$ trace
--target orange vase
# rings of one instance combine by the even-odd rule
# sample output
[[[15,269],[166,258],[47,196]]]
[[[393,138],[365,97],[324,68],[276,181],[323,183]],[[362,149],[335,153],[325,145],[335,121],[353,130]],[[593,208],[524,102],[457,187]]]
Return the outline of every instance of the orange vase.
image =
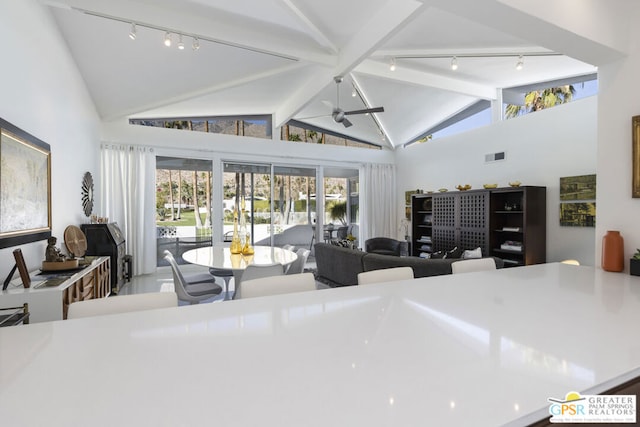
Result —
[[[624,268],[624,256],[623,251],[624,243],[619,231],[608,230],[603,238],[602,245],[602,260],[601,262],[603,270],[613,272],[621,272]]]

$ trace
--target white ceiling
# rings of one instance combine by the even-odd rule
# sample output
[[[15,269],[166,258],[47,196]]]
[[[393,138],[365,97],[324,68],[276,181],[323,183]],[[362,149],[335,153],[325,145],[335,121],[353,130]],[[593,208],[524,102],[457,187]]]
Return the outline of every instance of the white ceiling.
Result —
[[[277,127],[290,120],[325,115],[305,122],[390,148],[398,147],[480,99],[494,100],[498,89],[596,72],[596,66],[616,56],[616,51],[522,11],[537,3],[527,0],[109,0],[40,0],[49,6],[94,100],[98,112],[105,121],[131,117],[186,117],[247,114],[272,114]],[[345,110],[384,106],[385,112],[375,114],[378,124],[367,115],[347,116],[354,125],[348,129],[333,121],[327,101],[336,106],[335,75],[345,75],[338,104]],[[525,67],[520,71],[515,70],[516,57],[466,58],[467,54],[525,54]],[[173,47],[163,46],[164,31],[147,26],[173,31]],[[131,22],[138,22],[135,42],[128,37]],[[459,70],[453,72],[449,67],[452,55],[458,55]],[[178,51],[176,33],[182,33],[186,49]],[[200,50],[191,49],[192,35],[200,36]],[[561,53],[555,56],[526,56],[539,52]],[[397,70],[389,71],[390,58],[396,58]],[[354,84],[362,96],[351,97]],[[446,58],[423,58],[446,54]]]

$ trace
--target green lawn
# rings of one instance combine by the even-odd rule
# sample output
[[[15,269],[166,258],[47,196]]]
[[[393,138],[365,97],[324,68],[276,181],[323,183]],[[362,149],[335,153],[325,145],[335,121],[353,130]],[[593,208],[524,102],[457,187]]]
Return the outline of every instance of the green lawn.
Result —
[[[168,214],[164,221],[157,220],[157,226],[191,226],[195,227],[196,223],[195,222],[195,216],[193,210],[181,210],[181,219],[174,221],[169,221],[170,217]],[[203,222],[205,218],[203,214],[201,214],[201,218]]]

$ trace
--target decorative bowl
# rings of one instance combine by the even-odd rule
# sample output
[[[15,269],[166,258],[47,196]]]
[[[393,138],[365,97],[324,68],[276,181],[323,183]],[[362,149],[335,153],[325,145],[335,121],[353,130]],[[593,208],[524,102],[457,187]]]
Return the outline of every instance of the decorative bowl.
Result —
[[[472,188],[471,185],[467,184],[463,185],[459,185],[455,187],[460,191],[464,191],[468,190]]]
[[[445,188],[441,188],[437,190],[440,192],[445,192],[449,191]]]
[[[522,184],[521,183],[520,181],[516,181],[512,182],[507,183],[512,187],[518,187]]]
[[[492,184],[483,184],[483,187],[486,189],[492,189],[497,188],[498,184],[494,184],[496,183]]]

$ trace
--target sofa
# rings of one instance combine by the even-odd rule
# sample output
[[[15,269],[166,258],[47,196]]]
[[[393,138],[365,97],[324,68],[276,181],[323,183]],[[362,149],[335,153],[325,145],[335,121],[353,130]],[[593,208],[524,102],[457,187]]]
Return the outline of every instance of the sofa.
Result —
[[[332,287],[357,285],[357,275],[362,272],[394,267],[409,266],[413,268],[415,278],[452,274],[451,263],[461,260],[459,258],[427,259],[416,257],[403,257],[365,252],[325,243],[318,243],[314,245],[315,257],[317,267],[315,279]],[[503,260],[494,256],[497,268],[503,268]]]

